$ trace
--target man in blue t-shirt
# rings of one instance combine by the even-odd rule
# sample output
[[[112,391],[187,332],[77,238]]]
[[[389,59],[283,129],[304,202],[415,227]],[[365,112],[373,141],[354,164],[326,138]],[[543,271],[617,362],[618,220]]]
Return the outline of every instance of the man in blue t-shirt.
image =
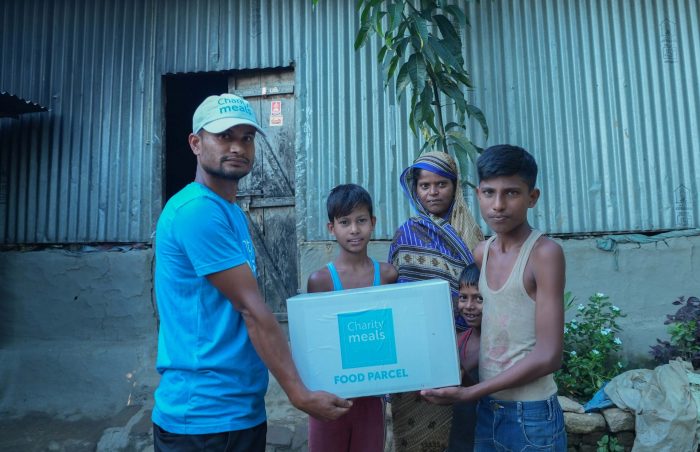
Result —
[[[268,382],[268,368],[276,378],[294,406],[320,419],[335,419],[346,413],[352,403],[325,392],[308,390],[302,382],[294,365],[285,336],[263,299],[257,286],[254,249],[244,214],[235,202],[239,180],[251,171],[255,152],[254,140],[256,133],[263,133],[248,102],[232,93],[209,97],[195,110],[189,144],[197,159],[196,179],[171,198],[165,206],[157,224],[155,244],[155,288],[160,321],[157,367],[162,379],[156,392],[153,414],[155,451],[265,451],[267,429],[264,398]]]

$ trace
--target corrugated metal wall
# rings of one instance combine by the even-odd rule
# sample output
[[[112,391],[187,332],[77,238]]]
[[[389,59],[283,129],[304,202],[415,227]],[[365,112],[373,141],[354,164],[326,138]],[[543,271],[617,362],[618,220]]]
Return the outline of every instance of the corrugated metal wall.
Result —
[[[700,123],[700,3],[695,0],[509,1],[469,3],[473,40],[467,51],[477,87],[475,102],[485,110],[493,134],[488,144],[507,141],[524,145],[534,153],[540,164],[543,195],[532,220],[541,229],[561,233],[640,230],[647,231],[700,226]]]
[[[531,214],[531,224],[551,233],[572,234],[623,231],[649,231],[690,228],[700,226],[700,82],[700,4],[694,0],[623,1],[501,0],[465,3],[472,24],[464,53],[477,88],[469,96],[485,112],[492,135],[485,142],[477,125],[471,127],[473,139],[482,146],[504,143],[521,144],[534,154],[540,166],[541,201]],[[398,176],[417,146],[406,134],[405,113],[381,90],[377,72],[371,67],[376,48],[369,54],[346,55],[339,50],[330,72],[337,76],[323,84],[309,79],[313,113],[329,118],[331,124],[352,124],[350,129],[323,128],[311,130],[312,141],[332,146],[323,150],[310,147],[309,174],[320,174],[322,190],[347,181],[358,181],[372,188],[380,206],[377,238],[390,238],[393,230],[408,214],[407,204],[397,189]],[[309,239],[328,238],[321,216],[307,222]],[[326,105],[325,93],[337,91],[340,104],[367,105],[367,109],[332,110],[336,105]],[[311,205],[318,205],[323,198],[323,190],[305,194]],[[325,43],[329,37],[316,33],[306,40]],[[352,29],[354,17],[345,18],[341,30]],[[470,206],[477,207],[476,198],[470,195]],[[333,150],[350,151],[347,156]],[[352,36],[340,36],[349,42]],[[376,166],[384,158],[386,165]]]
[[[352,46],[358,20],[351,1],[321,1],[314,11],[310,0],[88,1],[6,0],[0,4],[0,88],[51,108],[48,112],[0,120],[0,239],[2,243],[148,241],[162,204],[163,74],[295,66],[297,85],[297,206],[302,239],[328,239],[323,212],[324,195],[336,184],[353,181],[366,186],[374,196],[379,219],[376,238],[387,239],[410,211],[397,186],[398,175],[414,156],[419,146],[408,130],[406,106],[383,87],[383,77],[375,62],[376,42],[356,53]],[[465,53],[477,87],[471,96],[486,114],[492,132],[487,143],[474,128],[474,137],[479,144],[516,143],[531,149],[540,163],[543,198],[532,219],[535,226],[554,233],[572,233],[683,228],[700,225],[698,199],[700,176],[698,123],[700,96],[696,75],[700,72],[700,14],[696,0],[621,1],[497,0],[465,3],[470,12],[472,27]]]
[[[294,60],[296,19],[306,13],[306,2],[246,1],[93,1],[10,0],[0,3],[0,85],[2,89],[49,107],[49,112],[22,116],[18,119],[0,119],[0,243],[149,242],[162,203],[163,113],[162,74],[177,72],[191,72],[287,66]]]

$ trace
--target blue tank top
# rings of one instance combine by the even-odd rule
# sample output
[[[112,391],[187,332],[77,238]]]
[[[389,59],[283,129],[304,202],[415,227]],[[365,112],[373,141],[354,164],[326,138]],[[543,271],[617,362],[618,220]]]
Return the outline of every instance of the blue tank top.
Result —
[[[332,280],[334,291],[344,290],[338,273],[332,261],[327,264]],[[381,284],[380,273],[380,266],[378,262],[370,257],[374,267],[374,277],[373,281],[372,286],[378,286]]]

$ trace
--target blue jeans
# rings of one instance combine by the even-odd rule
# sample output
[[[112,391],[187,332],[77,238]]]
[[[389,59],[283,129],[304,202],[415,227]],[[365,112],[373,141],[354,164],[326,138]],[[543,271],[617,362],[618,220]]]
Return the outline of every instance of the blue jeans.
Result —
[[[488,452],[492,451],[507,452],[541,451],[566,452],[567,448],[567,442],[563,414],[555,394],[548,399],[537,401],[502,401],[487,397],[480,400],[477,407],[477,423],[475,435],[475,452]]]

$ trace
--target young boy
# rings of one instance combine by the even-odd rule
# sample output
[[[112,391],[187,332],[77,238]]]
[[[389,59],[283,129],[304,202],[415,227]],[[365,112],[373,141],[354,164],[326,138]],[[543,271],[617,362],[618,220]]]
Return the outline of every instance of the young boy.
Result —
[[[478,287],[480,273],[476,264],[470,264],[462,271],[459,281],[459,295],[457,303],[458,313],[469,328],[458,334],[458,343],[460,363],[463,375],[462,385],[467,386],[476,383],[479,379],[472,373],[478,370],[483,303],[483,299]]]
[[[461,316],[468,328],[468,329],[458,334],[457,342],[462,375],[462,386],[469,386],[475,384],[478,380],[478,362],[480,346],[481,327],[483,300],[478,287],[480,273],[477,265],[473,263],[466,266],[459,276],[459,294],[457,304],[457,314]],[[476,422],[476,401],[469,401],[454,405],[448,452],[471,452],[474,447],[474,437]]]
[[[480,398],[477,421],[475,451],[498,450],[522,450],[529,447],[558,451],[566,451],[566,437],[562,411],[557,399],[553,373],[561,366],[564,317],[563,296],[564,290],[565,260],[560,246],[531,228],[527,220],[527,211],[537,203],[540,192],[535,186],[537,166],[532,156],[522,148],[509,145],[500,145],[487,148],[477,160],[479,182],[477,193],[482,216],[495,234],[488,240],[479,244],[474,251],[475,262],[481,267],[479,286],[484,302],[479,367],[480,382],[472,386],[426,390],[421,393],[434,403],[449,403]]]
[[[399,275],[391,264],[378,262],[367,255],[367,247],[377,219],[373,216],[372,200],[368,192],[360,186],[354,184],[338,185],[332,189],[327,200],[327,209],[329,222],[327,226],[330,233],[334,235],[339,246],[339,253],[335,260],[313,273],[308,279],[307,292],[324,292],[394,283]],[[363,397],[354,399],[352,408],[346,415],[334,421],[328,422],[320,421],[312,417],[309,418],[309,452],[340,451],[355,451],[380,452],[384,450],[384,405],[381,397]]]

